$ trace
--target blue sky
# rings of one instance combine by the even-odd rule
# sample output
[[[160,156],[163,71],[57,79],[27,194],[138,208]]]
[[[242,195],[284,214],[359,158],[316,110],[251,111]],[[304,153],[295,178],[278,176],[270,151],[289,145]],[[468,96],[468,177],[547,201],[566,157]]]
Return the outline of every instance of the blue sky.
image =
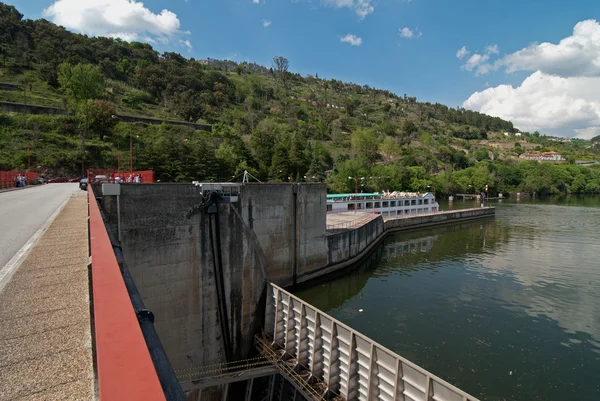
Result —
[[[147,0],[132,7],[133,0],[13,0],[13,4],[30,19],[44,16],[71,29],[91,34],[103,34],[126,30],[143,38],[159,39],[155,46],[161,50],[171,49],[193,58],[224,58],[270,65],[273,56],[282,55],[289,59],[291,71],[355,82],[414,96],[421,100],[443,103],[455,107],[468,100],[468,107],[514,119],[530,131],[534,126],[549,132],[572,136],[578,133],[577,129],[593,129],[600,125],[600,99],[583,99],[599,109],[583,122],[575,109],[573,120],[557,126],[547,121],[552,115],[540,118],[535,110],[531,110],[532,116],[521,116],[520,100],[526,102],[528,108],[537,108],[530,94],[501,93],[503,83],[517,88],[530,78],[535,79],[535,72],[548,73],[542,66],[530,62],[526,66],[512,58],[510,62],[498,61],[526,47],[535,52],[535,43],[548,42],[555,45],[572,35],[577,22],[600,18],[600,1],[590,0],[465,0],[457,2],[437,0],[261,0],[258,4],[253,0]],[[105,17],[109,26],[104,28],[95,20],[92,29],[85,19],[111,5],[123,11],[125,3],[133,9],[118,25],[111,22],[114,12]],[[164,9],[170,10],[169,21],[178,20],[178,29],[153,22],[140,23],[133,16],[137,11],[151,20]],[[339,40],[349,34],[361,39],[360,46]],[[470,51],[461,60],[457,56],[457,51],[465,45]],[[399,31],[404,28],[410,29],[413,38],[402,37]],[[591,25],[584,37],[594,37],[596,27]],[[54,3],[58,3],[54,12],[43,12]],[[508,105],[504,103],[515,96],[523,97]],[[471,72],[466,67],[473,54],[481,56],[471,60]],[[600,72],[585,77],[600,80]],[[181,43],[187,39],[192,47],[191,51]],[[478,91],[484,95],[474,100],[471,96]],[[558,78],[561,73],[549,75]],[[563,60],[567,65],[573,61]],[[593,58],[590,65],[596,66]]]

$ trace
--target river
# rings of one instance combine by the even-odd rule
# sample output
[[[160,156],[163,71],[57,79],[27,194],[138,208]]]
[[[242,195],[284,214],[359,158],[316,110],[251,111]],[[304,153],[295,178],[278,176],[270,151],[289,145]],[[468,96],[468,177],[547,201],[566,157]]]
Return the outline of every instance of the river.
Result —
[[[506,201],[497,204],[496,218],[390,235],[363,263],[331,279],[294,290],[295,294],[322,310],[481,400],[548,401],[600,401],[600,198],[570,198],[548,200]],[[454,208],[470,207],[471,202],[454,202]]]

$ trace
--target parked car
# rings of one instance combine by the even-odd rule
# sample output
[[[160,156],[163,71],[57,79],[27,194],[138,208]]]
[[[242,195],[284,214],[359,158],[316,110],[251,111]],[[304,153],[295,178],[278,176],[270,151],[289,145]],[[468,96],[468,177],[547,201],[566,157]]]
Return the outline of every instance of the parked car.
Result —
[[[79,185],[80,189],[85,190],[87,190],[88,186],[88,179],[86,178],[82,178],[79,183]]]
[[[67,179],[63,177],[59,177],[57,178],[53,178],[48,180],[48,183],[63,183],[67,182]]]
[[[110,179],[105,175],[96,175],[94,178],[93,182],[94,184],[101,183],[110,183]]]
[[[41,185],[46,183],[47,181],[47,180],[41,177],[37,178],[34,178],[29,180],[29,185]]]
[[[68,180],[69,184],[70,183],[82,182],[80,181],[84,178],[80,177],[78,178],[73,178]]]

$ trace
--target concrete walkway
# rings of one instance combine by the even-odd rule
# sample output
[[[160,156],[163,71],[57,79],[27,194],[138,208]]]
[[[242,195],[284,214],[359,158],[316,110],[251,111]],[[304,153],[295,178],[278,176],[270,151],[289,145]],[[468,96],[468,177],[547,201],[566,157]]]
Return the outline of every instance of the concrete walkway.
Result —
[[[94,378],[90,316],[90,303],[88,265],[88,217],[87,194],[83,191],[72,195],[67,204],[23,262],[0,294],[0,400],[94,400]]]
[[[378,214],[362,212],[351,212],[331,213],[327,213],[326,220],[326,224],[327,230],[332,230],[351,229],[360,227],[365,224],[379,217]]]

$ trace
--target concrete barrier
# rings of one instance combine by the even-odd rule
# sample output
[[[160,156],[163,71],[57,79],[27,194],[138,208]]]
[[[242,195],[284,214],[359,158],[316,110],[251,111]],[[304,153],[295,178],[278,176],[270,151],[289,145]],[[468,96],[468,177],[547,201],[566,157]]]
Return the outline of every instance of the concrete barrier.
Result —
[[[61,108],[37,105],[33,105],[21,103],[8,102],[4,101],[0,101],[0,108],[3,110],[1,111],[18,113],[39,115],[43,114],[58,115],[65,114],[65,110]]]
[[[486,207],[484,208],[477,208],[440,212],[434,214],[422,215],[408,218],[392,219],[385,220],[385,229],[386,233],[411,229],[416,229],[447,224],[455,223],[459,221],[463,221],[491,216],[495,214],[495,207]]]

